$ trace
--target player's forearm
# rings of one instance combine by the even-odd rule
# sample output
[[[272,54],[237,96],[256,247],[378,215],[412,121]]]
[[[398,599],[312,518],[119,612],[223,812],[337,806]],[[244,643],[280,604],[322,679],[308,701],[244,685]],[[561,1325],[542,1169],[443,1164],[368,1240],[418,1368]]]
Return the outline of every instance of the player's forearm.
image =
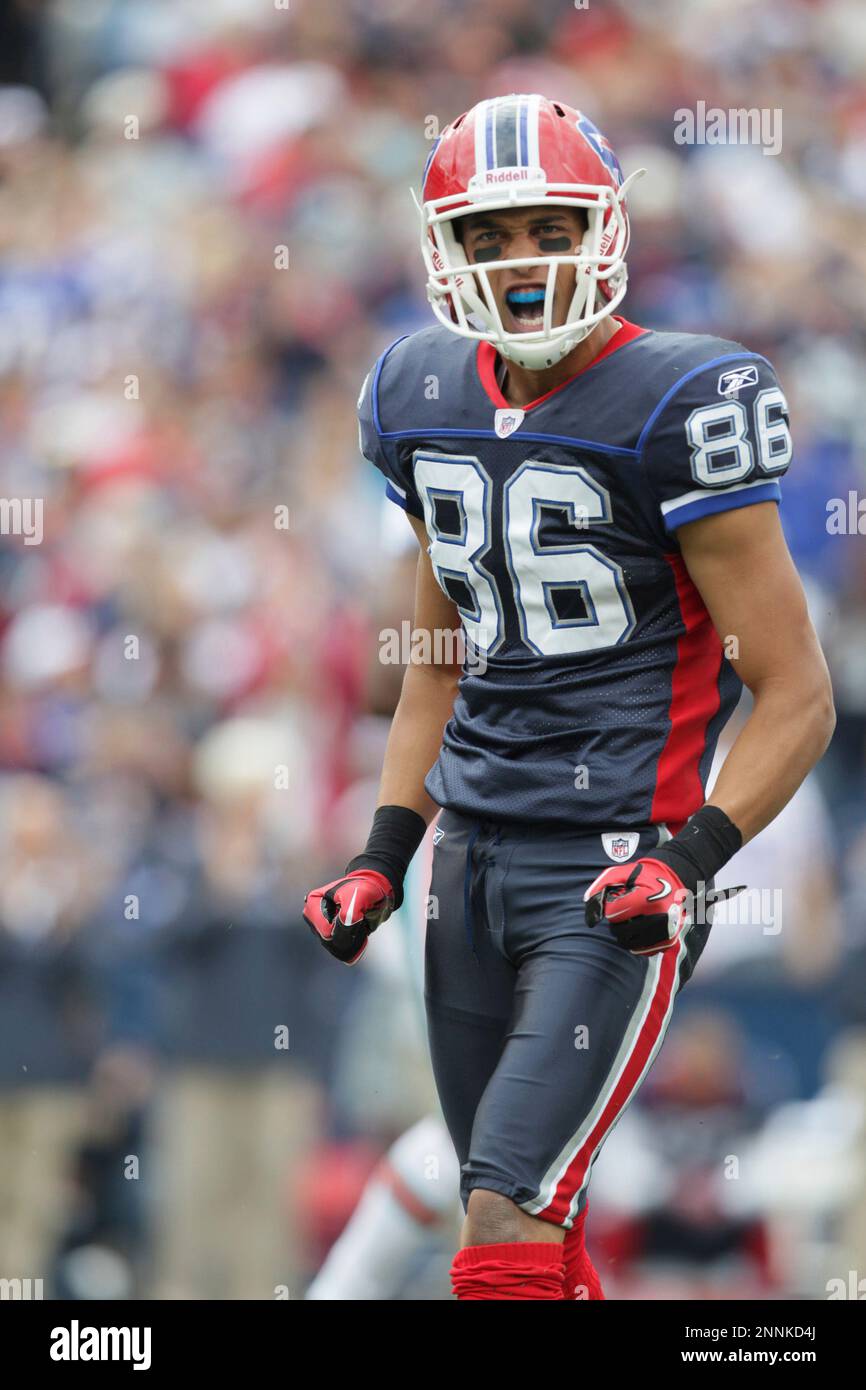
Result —
[[[725,761],[707,801],[724,810],[741,832],[744,844],[757,834],[778,815],[827,748],[835,723],[831,686],[822,662],[810,675],[795,682],[779,678],[765,680],[754,692],[754,707]]]
[[[445,668],[409,665],[404,679],[401,696],[392,723],[385,754],[377,804],[405,806],[415,811],[429,823],[439,809],[424,789],[424,779],[437,758],[441,746],[443,731],[451,715],[457,688],[457,673]]]

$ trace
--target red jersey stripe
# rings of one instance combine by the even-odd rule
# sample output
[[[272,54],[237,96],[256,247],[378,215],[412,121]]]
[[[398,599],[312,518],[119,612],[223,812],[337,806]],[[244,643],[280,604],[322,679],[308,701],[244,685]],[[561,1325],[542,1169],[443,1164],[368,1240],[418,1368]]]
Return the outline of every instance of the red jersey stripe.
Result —
[[[686,631],[678,638],[676,663],[672,676],[669,733],[658,762],[650,820],[655,824],[666,824],[675,834],[692,813],[704,803],[704,792],[700,776],[700,762],[706,746],[707,729],[720,704],[718,681],[723,655],[722,644],[699,593],[692,581],[680,554],[665,556],[673,571],[680,610]]]

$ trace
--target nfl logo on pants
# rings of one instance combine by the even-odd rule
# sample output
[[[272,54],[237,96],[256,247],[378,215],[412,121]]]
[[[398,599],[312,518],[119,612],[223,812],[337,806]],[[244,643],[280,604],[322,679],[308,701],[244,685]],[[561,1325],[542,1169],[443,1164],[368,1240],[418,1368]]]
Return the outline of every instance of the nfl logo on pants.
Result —
[[[605,852],[609,858],[615,862],[623,862],[631,858],[637,848],[639,841],[639,834],[635,832],[611,832],[602,834],[602,841]]]

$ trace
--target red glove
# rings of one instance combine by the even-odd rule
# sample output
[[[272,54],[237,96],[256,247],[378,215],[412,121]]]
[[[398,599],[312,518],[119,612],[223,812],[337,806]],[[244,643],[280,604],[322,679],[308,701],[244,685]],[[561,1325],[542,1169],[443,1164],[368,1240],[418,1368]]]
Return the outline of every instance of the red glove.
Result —
[[[362,868],[348,872],[345,876],[311,892],[304,899],[303,917],[327,950],[339,960],[349,965],[355,964],[363,954],[370,934],[390,916],[395,906],[395,892],[389,880],[378,871]]]
[[[661,859],[643,858],[637,861],[610,867],[602,872],[587,889],[585,895],[587,925],[591,928],[604,919],[620,944],[636,954],[652,955],[675,947],[689,920],[689,901],[691,894],[675,871]]]

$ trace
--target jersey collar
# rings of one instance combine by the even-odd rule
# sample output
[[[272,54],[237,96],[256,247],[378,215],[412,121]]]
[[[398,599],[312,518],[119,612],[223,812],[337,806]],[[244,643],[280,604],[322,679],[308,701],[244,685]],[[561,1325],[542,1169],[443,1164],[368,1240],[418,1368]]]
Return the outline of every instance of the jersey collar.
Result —
[[[524,413],[533,409],[561,390],[617,350],[650,330],[634,324],[617,315],[612,315],[621,327],[594,358],[582,368],[557,386],[523,406]],[[505,398],[496,380],[496,371],[498,355],[492,343],[481,341],[478,346],[477,357],[477,370],[479,379],[486,394],[497,409],[515,409]]]

